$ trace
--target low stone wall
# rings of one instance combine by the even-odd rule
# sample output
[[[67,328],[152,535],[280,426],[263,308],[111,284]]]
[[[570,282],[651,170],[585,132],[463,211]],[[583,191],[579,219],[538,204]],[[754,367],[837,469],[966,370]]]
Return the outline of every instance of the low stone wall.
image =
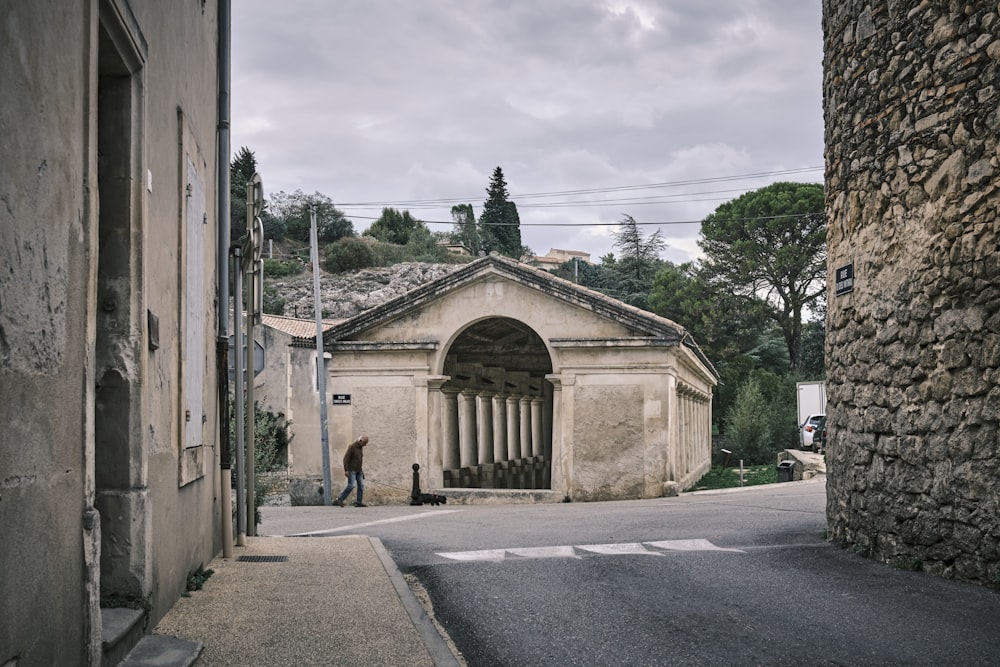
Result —
[[[1000,26],[998,2],[824,0],[827,203],[830,283],[827,344],[828,433],[828,518],[833,538],[884,561],[917,565],[934,574],[992,583],[1000,583],[1000,182]],[[847,267],[853,268],[853,292],[845,281]]]

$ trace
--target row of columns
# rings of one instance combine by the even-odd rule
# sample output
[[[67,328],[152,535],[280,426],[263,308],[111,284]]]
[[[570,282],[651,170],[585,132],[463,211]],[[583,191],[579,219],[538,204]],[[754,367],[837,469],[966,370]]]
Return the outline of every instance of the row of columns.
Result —
[[[690,387],[679,383],[677,391],[679,417],[681,425],[675,459],[680,478],[690,474],[698,464],[711,459],[711,396]]]
[[[442,463],[445,487],[484,488],[548,488],[550,481],[550,440],[545,437],[544,398],[501,394],[485,390],[442,387]]]

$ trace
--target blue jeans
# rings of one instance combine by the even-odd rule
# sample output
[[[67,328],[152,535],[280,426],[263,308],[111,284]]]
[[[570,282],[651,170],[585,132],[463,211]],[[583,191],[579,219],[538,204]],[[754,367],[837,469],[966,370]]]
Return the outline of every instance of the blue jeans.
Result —
[[[358,472],[350,471],[348,474],[348,482],[346,487],[338,497],[338,502],[343,502],[354,489],[357,485],[357,494],[356,503],[363,503],[364,481],[363,472]]]

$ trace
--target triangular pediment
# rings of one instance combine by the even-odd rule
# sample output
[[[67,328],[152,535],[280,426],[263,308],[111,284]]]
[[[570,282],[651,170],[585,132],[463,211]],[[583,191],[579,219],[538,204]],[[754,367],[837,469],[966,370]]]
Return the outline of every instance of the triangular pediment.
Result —
[[[655,341],[660,345],[689,347],[714,374],[713,368],[686,330],[675,322],[629,305],[608,296],[508,258],[493,254],[476,260],[449,274],[414,289],[400,296],[343,321],[324,332],[324,345],[328,346],[340,342],[364,339],[368,333],[405,317],[413,317],[433,304],[449,298],[451,294],[481,282],[498,279],[538,293],[553,301],[553,305],[570,306],[586,317],[599,321],[616,323],[621,330],[620,337]]]

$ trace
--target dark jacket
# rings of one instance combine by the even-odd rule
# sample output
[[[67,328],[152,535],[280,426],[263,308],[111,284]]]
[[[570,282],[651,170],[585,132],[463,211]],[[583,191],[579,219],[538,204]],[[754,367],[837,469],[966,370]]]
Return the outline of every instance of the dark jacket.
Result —
[[[363,447],[358,439],[348,447],[343,459],[344,467],[345,472],[362,472],[363,460]]]

